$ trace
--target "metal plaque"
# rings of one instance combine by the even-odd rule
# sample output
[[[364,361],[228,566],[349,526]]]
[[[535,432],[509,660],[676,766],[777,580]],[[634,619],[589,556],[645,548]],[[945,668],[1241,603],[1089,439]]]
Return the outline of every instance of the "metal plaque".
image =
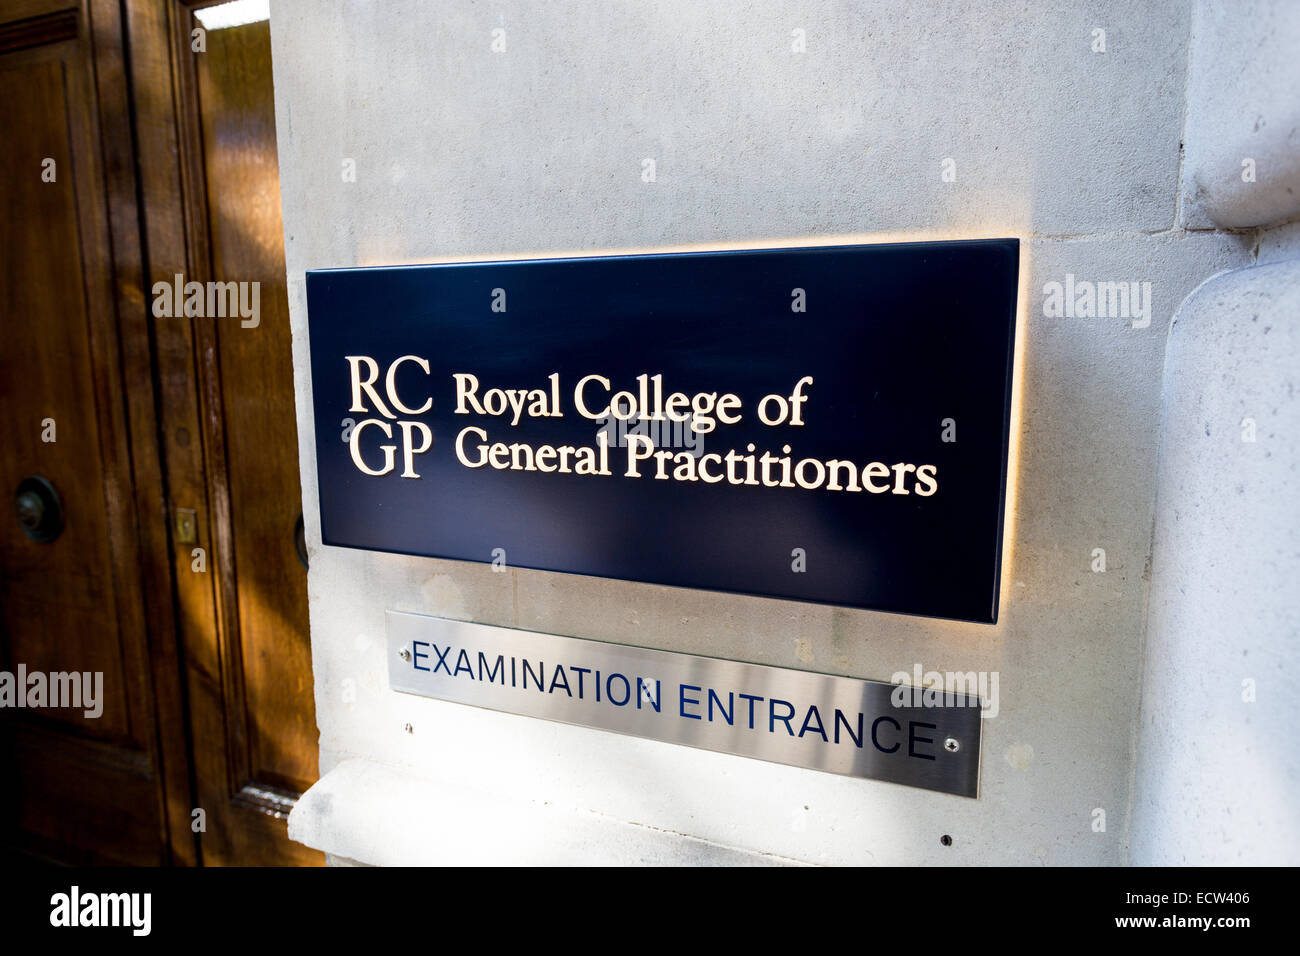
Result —
[[[1017,239],[312,270],[306,275],[321,533],[327,544],[990,623],[997,622],[1019,262]]]
[[[464,622],[389,610],[387,614],[390,687],[396,691],[843,775],[881,780],[969,797],[977,797],[981,735],[981,706],[976,695],[936,693],[934,703],[919,703],[920,696],[890,684]]]

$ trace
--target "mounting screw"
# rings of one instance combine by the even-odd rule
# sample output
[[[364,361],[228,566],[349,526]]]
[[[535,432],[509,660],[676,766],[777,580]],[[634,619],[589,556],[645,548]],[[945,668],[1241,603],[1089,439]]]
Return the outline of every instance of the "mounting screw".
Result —
[[[408,722],[403,725],[403,729],[405,733],[409,734],[413,734],[414,727],[411,723]]]
[[[410,661],[412,656],[410,649],[404,646],[399,652],[399,657],[404,661]]]
[[[960,749],[960,743],[956,738],[948,737],[945,741],[944,746],[945,750],[951,753],[957,753]]]

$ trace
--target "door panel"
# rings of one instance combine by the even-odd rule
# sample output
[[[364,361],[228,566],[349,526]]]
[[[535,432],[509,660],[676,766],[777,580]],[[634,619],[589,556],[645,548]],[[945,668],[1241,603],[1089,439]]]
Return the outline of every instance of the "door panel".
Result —
[[[0,653],[5,671],[91,673],[101,680],[102,715],[86,717],[84,707],[5,708],[0,714],[15,779],[3,840],[27,852],[80,861],[158,863],[167,858],[152,689],[127,420],[128,393],[151,384],[124,380],[107,223],[107,192],[97,150],[97,108],[81,11],[67,10],[13,24],[0,24],[0,199],[0,388],[0,493],[6,498],[0,525]],[[15,518],[13,500],[21,481],[36,474],[50,481],[62,506],[63,529],[53,541],[33,541]]]
[[[95,402],[73,166],[68,135],[69,110],[63,82],[63,64],[52,49],[46,56],[0,73],[0,101],[8,105],[0,120],[0,141],[17,146],[0,152],[0,176],[6,182],[28,186],[7,189],[1,213],[7,231],[41,223],[40,231],[7,238],[3,269],[5,343],[0,365],[0,398],[6,411],[0,454],[0,485],[10,497],[26,474],[39,473],[51,481],[65,506],[64,528],[58,540],[44,544],[29,539],[15,520],[0,521],[0,570],[3,574],[3,612],[9,657],[35,671],[54,672],[69,666],[105,674],[105,708],[96,721],[75,710],[50,711],[40,716],[83,733],[129,743],[131,735],[121,637],[113,612],[113,563],[109,544],[104,461],[99,450],[100,424]],[[55,183],[44,183],[38,178],[44,156],[54,160]]]

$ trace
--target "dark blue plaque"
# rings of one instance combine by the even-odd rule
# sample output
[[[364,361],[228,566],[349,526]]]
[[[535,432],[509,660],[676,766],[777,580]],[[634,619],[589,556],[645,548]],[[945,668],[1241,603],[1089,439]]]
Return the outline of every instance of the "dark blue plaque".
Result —
[[[322,537],[325,544],[483,562],[991,623],[997,619],[1018,278],[1019,240],[991,240],[472,263],[311,271],[307,286]]]

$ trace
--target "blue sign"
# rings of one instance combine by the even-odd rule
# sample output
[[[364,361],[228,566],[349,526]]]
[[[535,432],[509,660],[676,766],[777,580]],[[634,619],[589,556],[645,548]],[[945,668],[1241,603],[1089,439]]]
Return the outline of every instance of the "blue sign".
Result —
[[[1019,254],[1018,239],[342,269],[307,272],[307,290],[322,537],[326,544],[992,623],[997,620]]]

